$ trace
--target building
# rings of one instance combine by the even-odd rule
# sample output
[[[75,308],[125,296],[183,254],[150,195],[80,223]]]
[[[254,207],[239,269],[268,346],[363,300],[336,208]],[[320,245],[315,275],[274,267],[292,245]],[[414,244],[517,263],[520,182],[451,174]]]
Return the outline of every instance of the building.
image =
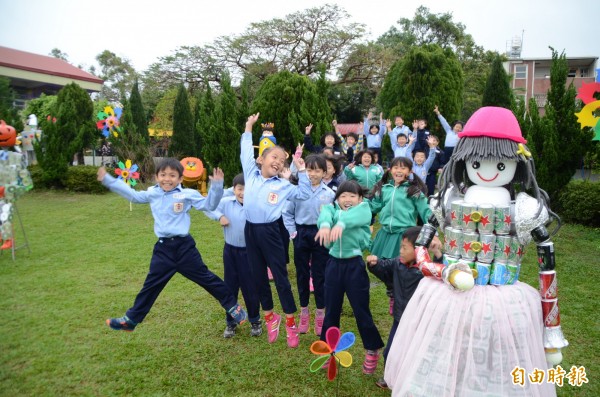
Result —
[[[547,93],[550,88],[550,74],[552,58],[509,58],[508,62],[503,63],[507,72],[511,77],[511,86],[516,96],[523,96],[528,102],[531,98],[535,98],[538,106],[542,113],[547,101]],[[569,70],[567,84],[573,83],[576,90],[580,88],[582,84],[596,81],[598,73],[598,57],[575,57],[567,59]]]
[[[42,93],[48,95],[55,95],[63,86],[74,82],[90,93],[98,92],[102,89],[103,80],[60,59],[36,54],[0,46],[0,75],[9,78],[11,87],[15,93],[16,101],[15,105],[20,108],[24,107],[27,101],[39,97]]]

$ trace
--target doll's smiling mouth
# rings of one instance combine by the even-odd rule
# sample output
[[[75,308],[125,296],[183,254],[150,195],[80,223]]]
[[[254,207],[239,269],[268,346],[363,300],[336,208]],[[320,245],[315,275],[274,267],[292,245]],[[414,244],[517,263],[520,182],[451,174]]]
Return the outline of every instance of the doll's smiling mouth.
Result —
[[[482,180],[486,182],[490,182],[494,180],[498,177],[499,173],[496,174],[493,178],[489,179],[487,179],[481,176],[481,174],[477,173],[478,177]]]

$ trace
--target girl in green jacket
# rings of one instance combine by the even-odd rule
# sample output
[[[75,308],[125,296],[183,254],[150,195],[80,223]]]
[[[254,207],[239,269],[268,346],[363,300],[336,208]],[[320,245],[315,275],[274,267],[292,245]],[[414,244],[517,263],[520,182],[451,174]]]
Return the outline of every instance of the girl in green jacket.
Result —
[[[381,180],[383,175],[382,169],[374,164],[374,153],[370,150],[362,150],[356,154],[355,161],[349,164],[344,170],[344,172],[348,180],[355,180],[369,191],[373,188],[375,184]]]
[[[370,281],[362,255],[364,250],[368,248],[370,240],[370,232],[369,225],[371,218],[371,212],[368,202],[363,201],[364,189],[355,181],[345,181],[338,187],[334,203],[322,207],[317,223],[319,229],[315,239],[325,246],[330,247],[329,253],[330,257],[325,268],[325,281],[324,285],[326,310],[320,340],[324,340],[329,327],[339,327],[344,295],[346,295],[355,315],[357,325],[366,353],[363,365],[363,374],[373,374],[376,368],[379,356],[379,351],[384,345],[379,332],[373,320],[369,305],[370,297]]]

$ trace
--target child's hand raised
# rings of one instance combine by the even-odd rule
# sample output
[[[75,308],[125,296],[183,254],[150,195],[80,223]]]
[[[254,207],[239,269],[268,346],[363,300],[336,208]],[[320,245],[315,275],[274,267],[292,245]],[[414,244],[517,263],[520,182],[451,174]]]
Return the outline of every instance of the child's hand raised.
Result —
[[[298,143],[295,153],[294,152],[293,158],[301,158],[303,152],[304,144],[302,144]]]
[[[368,255],[366,259],[367,264],[371,267],[375,266],[377,263],[378,257],[375,255]]]
[[[99,168],[97,172],[97,180],[101,182],[104,178],[107,173],[105,167],[103,166]]]
[[[412,124],[413,128],[413,130],[419,129],[418,128],[418,121],[416,120],[414,120]]]
[[[290,168],[286,167],[285,166],[279,174],[279,178],[280,177],[284,179],[289,180],[290,177],[292,173]]]
[[[355,167],[356,163],[355,165],[355,162],[352,162],[350,163],[345,167],[351,170]]]
[[[391,121],[392,120],[388,119],[386,121],[386,127],[388,130],[391,129],[392,123],[391,125]]]
[[[427,139],[427,143],[430,148],[435,148],[436,146],[435,138],[434,140],[430,135]]]
[[[323,246],[327,246],[329,244],[330,240],[330,229],[328,228],[321,228],[317,233],[315,236],[314,240],[319,242],[319,244]]]
[[[415,141],[416,139],[416,137],[412,135],[409,135],[409,144]]]
[[[213,175],[211,176],[209,176],[210,181],[213,182],[222,182],[224,179],[224,174],[222,170],[220,168],[216,167],[213,170]]]
[[[225,227],[229,225],[230,223],[227,217],[223,215],[223,216],[220,217],[219,221],[221,226]]]
[[[313,124],[312,123],[310,124],[309,125],[305,127],[305,133],[306,135],[310,135],[312,127],[313,127]],[[334,125],[335,127],[335,124]]]
[[[438,115],[440,114],[438,107],[438,105],[435,105],[434,112],[437,116]]]
[[[300,157],[296,158],[295,156],[293,159],[294,164],[295,164],[298,171],[299,172],[305,171],[305,164],[304,160]]]
[[[256,113],[249,116],[246,123],[246,131],[252,131],[252,126],[255,124],[259,117],[260,113]]]

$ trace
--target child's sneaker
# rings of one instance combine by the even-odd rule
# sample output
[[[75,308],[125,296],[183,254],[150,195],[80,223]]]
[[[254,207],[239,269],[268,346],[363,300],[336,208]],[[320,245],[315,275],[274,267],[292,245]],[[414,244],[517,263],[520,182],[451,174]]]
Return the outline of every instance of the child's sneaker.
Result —
[[[228,312],[231,317],[233,318],[236,323],[241,325],[242,324],[247,321],[247,312],[243,309],[241,305],[237,304],[231,308]]]
[[[114,330],[121,330],[129,332],[133,332],[135,328],[138,323],[137,323],[130,319],[126,316],[119,318],[115,318],[107,319],[106,322],[107,325]]]
[[[262,326],[260,322],[256,322],[258,323],[252,323],[251,326],[250,335],[254,337],[258,337],[258,336],[262,335]]]
[[[374,351],[370,350],[367,350],[365,356],[362,369],[364,374],[368,375],[372,375],[375,371],[377,367],[379,356],[379,352],[378,350]]]
[[[383,389],[389,389],[389,388],[384,378],[382,377],[375,382],[377,386]]]
[[[280,322],[281,320],[281,316],[273,312],[273,316],[271,320],[266,322],[266,324],[268,335],[268,341],[269,343],[273,343],[277,340],[279,333]]]
[[[301,312],[299,317],[300,323],[299,327],[298,328],[298,332],[301,334],[305,334],[309,331],[310,319],[310,313],[307,307],[306,309],[301,309]]]
[[[227,326],[223,334],[223,337],[226,338],[232,338],[234,335],[235,337],[236,329],[236,325],[227,325]]]
[[[294,348],[298,347],[299,341],[299,331],[298,326],[294,325],[295,326],[286,326],[287,336],[287,343],[288,347],[293,348]]]
[[[324,312],[322,311],[317,310],[316,315],[315,313],[315,318],[314,322],[315,322],[314,326],[315,334],[320,337],[322,329],[324,320]]]

